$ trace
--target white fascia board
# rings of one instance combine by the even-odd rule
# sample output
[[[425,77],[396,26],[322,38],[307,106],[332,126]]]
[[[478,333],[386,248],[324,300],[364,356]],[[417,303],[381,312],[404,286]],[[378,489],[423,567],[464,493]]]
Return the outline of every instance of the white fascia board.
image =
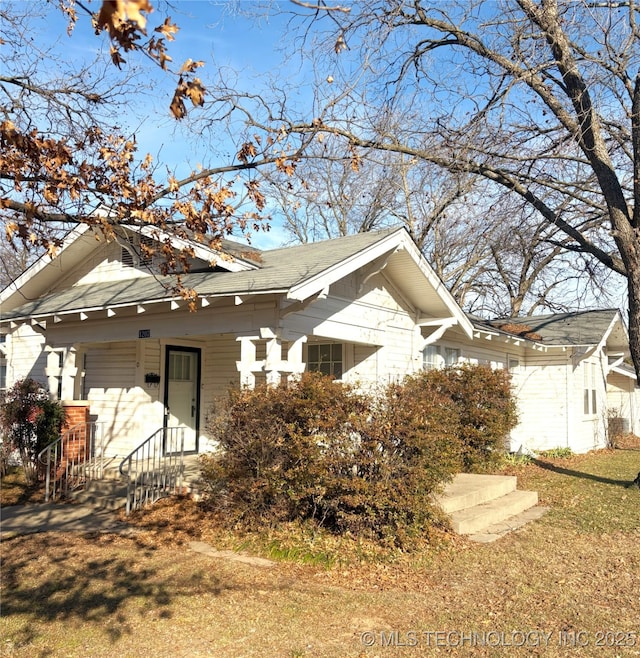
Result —
[[[287,294],[287,299],[302,301],[313,295],[318,293],[332,284],[383,255],[391,253],[399,248],[403,248],[411,257],[420,272],[439,296],[451,314],[470,339],[474,330],[472,324],[423,256],[417,246],[403,227],[399,229],[375,243],[339,263],[291,288]]]
[[[379,257],[396,249],[401,241],[401,234],[402,228],[344,260],[290,288],[287,294],[287,299],[302,301],[328,287],[333,283],[341,279]]]
[[[457,324],[463,329],[468,338],[472,338],[474,328],[472,323],[430,265],[429,265],[424,256],[406,231],[401,230],[402,245],[406,250],[418,267],[420,271],[437,293],[453,317],[457,320]]]
[[[616,311],[615,315],[606,331],[604,333],[597,347],[599,350],[605,347],[608,339],[615,327],[617,323],[620,323],[625,336],[626,343],[628,344],[629,338],[627,330],[625,324],[621,315],[620,311]]]
[[[86,224],[80,224],[68,233],[61,246],[53,257],[47,253],[40,257],[20,275],[5,288],[0,293],[0,305],[5,302],[22,288],[26,284],[43,270],[53,261],[63,253],[79,238],[91,228]]]
[[[45,313],[37,313],[29,316],[15,317],[10,320],[4,320],[0,319],[0,322],[5,323],[11,322],[15,323],[36,322],[41,322],[51,317],[57,323],[70,316],[85,315],[89,313],[112,311],[108,318],[117,317],[115,310],[130,307],[138,307],[142,308],[148,305],[161,303],[183,301],[182,298],[164,298],[147,301],[127,303],[128,304],[111,304],[107,307],[85,307],[67,310],[62,310]]]
[[[610,368],[609,371],[632,379],[637,381],[637,376],[633,370],[625,367],[613,366],[615,367]]]
[[[487,340],[491,340],[495,337],[502,337],[508,342],[513,342],[516,347],[522,345],[527,348],[546,352],[550,348],[557,348],[566,349],[566,346],[556,345],[549,345],[514,335],[487,330],[474,328],[475,337],[479,337],[483,334]]]
[[[16,317],[5,320],[0,316],[0,324],[19,323],[29,322],[33,320],[38,321],[42,321],[48,318],[53,318],[55,322],[60,322],[65,318],[83,313],[103,312],[111,310],[112,314],[109,318],[117,318],[118,314],[114,311],[127,308],[138,307],[138,314],[146,312],[148,306],[165,303],[178,304],[185,301],[180,297],[172,296],[169,297],[115,304],[111,303],[107,306],[103,306],[84,307],[66,310],[61,310],[44,313],[36,313],[32,315]],[[202,307],[210,306],[212,300],[228,298],[233,298],[238,293],[225,293],[219,294],[207,295],[199,298],[203,301]],[[272,290],[249,294],[243,293],[243,302],[246,302],[250,296],[254,296],[273,293],[284,294],[286,290]]]

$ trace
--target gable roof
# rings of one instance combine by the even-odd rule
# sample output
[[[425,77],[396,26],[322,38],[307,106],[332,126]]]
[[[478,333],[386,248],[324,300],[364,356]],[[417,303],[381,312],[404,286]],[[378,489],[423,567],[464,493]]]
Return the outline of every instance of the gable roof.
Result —
[[[598,345],[614,331],[616,322],[619,321],[623,329],[622,317],[617,309],[603,309],[534,316],[530,316],[491,320],[489,324],[495,328],[506,327],[511,324],[518,324],[527,326],[532,332],[541,336],[541,342],[548,345],[565,346],[589,346]]]
[[[17,307],[22,305],[25,299],[35,300],[42,295],[42,291],[53,288],[62,268],[69,270],[83,262],[100,244],[104,244],[99,235],[87,224],[79,224],[68,233],[56,255],[43,254],[18,277],[0,292],[0,307],[3,317]],[[215,261],[229,271],[255,270],[259,267],[260,251],[248,245],[227,239],[221,239],[219,251],[199,242],[191,242],[148,227],[133,227],[121,226],[124,235],[137,233],[155,239],[163,240],[169,237],[179,249],[188,246],[193,248],[195,257],[208,263]]]
[[[227,296],[240,296],[273,293],[286,294],[291,300],[304,300],[318,293],[358,268],[377,263],[378,271],[387,270],[390,277],[401,284],[403,294],[419,311],[436,313],[437,317],[453,318],[471,336],[472,325],[421,255],[406,229],[396,227],[374,232],[356,234],[335,239],[260,252],[261,262],[250,269],[228,272],[195,272],[182,275],[182,283],[185,288],[195,290],[201,298]],[[171,277],[157,276],[130,280],[80,285],[51,293],[3,311],[2,321],[35,319],[135,305],[180,299],[173,291],[175,280]]]
[[[618,309],[600,309],[575,312],[534,316],[521,316],[488,320],[470,316],[476,330],[483,333],[498,334],[515,341],[524,341],[534,349],[546,349],[547,347],[578,348],[592,352],[606,345],[609,352],[628,356],[629,348],[629,338],[623,318]]]

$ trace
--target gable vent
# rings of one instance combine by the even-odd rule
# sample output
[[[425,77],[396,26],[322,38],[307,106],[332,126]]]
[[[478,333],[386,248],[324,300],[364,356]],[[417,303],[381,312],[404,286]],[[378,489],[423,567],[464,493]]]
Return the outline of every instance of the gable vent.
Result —
[[[134,264],[133,256],[131,252],[122,246],[121,251],[121,261],[123,265],[132,267]]]
[[[132,245],[129,248],[121,247],[121,261],[124,266],[132,267],[136,265],[151,265],[152,261],[152,257],[147,255],[140,250],[139,245],[152,246],[154,242],[150,237],[142,236],[138,244],[130,243]],[[134,258],[134,251],[136,256]]]

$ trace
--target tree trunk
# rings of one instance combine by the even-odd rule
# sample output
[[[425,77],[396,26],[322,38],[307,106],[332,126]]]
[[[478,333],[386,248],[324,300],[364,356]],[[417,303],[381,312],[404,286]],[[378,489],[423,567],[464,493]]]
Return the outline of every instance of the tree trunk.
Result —
[[[627,275],[628,283],[629,311],[628,323],[629,329],[629,344],[631,356],[635,367],[638,385],[640,385],[640,258],[636,258],[635,267],[629,268]]]

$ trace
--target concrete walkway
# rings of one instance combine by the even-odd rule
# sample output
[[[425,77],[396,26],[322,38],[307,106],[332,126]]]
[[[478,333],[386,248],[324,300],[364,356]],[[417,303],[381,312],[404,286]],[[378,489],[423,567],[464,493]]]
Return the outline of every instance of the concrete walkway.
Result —
[[[99,510],[89,505],[65,503],[31,503],[31,504],[0,507],[0,537],[6,538],[8,536],[53,531],[88,533],[101,532],[130,533],[133,529],[128,525],[120,521],[117,514],[108,510]]]

